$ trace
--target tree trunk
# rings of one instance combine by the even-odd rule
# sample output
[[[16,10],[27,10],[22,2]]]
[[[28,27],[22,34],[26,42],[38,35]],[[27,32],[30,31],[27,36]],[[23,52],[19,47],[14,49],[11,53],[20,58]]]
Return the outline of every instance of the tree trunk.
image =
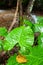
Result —
[[[19,7],[19,26],[22,25],[23,15],[22,3],[22,0],[20,0]],[[21,21],[20,19],[21,16]]]
[[[32,12],[30,11],[32,11],[35,0],[30,0],[29,4],[28,2],[27,12],[28,14]]]

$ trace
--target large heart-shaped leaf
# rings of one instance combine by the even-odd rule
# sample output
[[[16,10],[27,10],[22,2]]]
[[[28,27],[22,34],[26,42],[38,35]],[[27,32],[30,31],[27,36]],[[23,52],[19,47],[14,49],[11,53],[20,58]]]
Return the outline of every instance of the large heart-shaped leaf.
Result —
[[[28,26],[27,27],[23,26],[22,26],[20,27],[19,27],[13,30],[9,33],[5,39],[3,46],[4,50],[11,50],[15,45],[15,44],[19,43],[19,44],[21,47],[24,46],[28,47],[29,45],[32,46],[34,41],[34,37],[32,29]]]

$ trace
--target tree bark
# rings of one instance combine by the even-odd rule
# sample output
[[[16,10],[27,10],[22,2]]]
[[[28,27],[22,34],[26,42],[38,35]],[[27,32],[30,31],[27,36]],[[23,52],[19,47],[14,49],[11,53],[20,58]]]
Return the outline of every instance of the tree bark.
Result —
[[[27,8],[27,12],[28,14],[32,12],[30,11],[32,11],[35,0],[30,0],[30,2],[28,4]]]
[[[19,26],[22,25],[23,15],[22,3],[22,0],[20,0],[19,7]],[[21,16],[21,21],[20,19]]]
[[[19,13],[21,17],[23,12],[22,9],[22,0],[20,0],[19,7]]]

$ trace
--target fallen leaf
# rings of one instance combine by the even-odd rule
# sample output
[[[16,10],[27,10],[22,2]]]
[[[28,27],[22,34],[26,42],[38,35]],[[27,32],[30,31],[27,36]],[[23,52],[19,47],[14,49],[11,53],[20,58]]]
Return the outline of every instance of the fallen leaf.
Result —
[[[26,63],[27,61],[25,57],[21,55],[18,55],[16,58],[17,62],[20,63]]]

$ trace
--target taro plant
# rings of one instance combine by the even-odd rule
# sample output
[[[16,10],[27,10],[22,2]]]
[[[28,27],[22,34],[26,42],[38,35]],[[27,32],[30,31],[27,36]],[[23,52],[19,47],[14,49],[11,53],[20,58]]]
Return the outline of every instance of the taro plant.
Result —
[[[22,46],[27,47],[32,46],[34,41],[34,35],[32,30],[29,26],[25,27],[26,26],[23,26],[19,27],[11,31],[5,38],[3,46],[4,50],[11,50],[14,46],[15,45],[18,43],[20,46],[20,47],[24,47]]]
[[[8,51],[12,50],[15,47],[15,44],[17,47],[21,47],[19,48],[18,52],[13,54],[13,56],[10,55],[10,57],[8,58],[6,65],[43,65],[43,32],[41,33],[41,31],[40,30],[38,30],[35,28],[36,23],[34,24],[34,29],[32,30],[31,26],[28,20],[28,26],[21,26],[12,30],[10,33],[7,33],[7,30],[6,29],[4,29],[5,31],[3,31],[3,28],[1,29],[0,30],[3,31],[3,33],[0,33],[0,36],[4,36],[5,37],[3,41],[2,40],[0,40],[0,50],[2,50],[2,46],[4,50],[5,51],[7,52]],[[34,45],[34,32],[35,32],[35,30],[37,30],[36,32],[38,31],[38,32],[40,32],[41,34],[38,37],[37,39],[38,41],[37,40],[38,44],[37,45]],[[43,22],[40,22],[39,26]],[[25,21],[25,24],[27,24],[27,22]],[[38,21],[37,24],[38,24]],[[34,32],[33,31],[34,30]],[[41,17],[40,17],[41,18]],[[42,20],[42,19],[41,20]],[[39,20],[40,21],[40,20]],[[37,26],[36,26],[37,27]],[[7,33],[7,34],[6,34]],[[5,34],[6,34],[6,35]]]
[[[16,55],[14,54],[14,57],[16,57],[16,55],[19,56],[22,58],[22,54],[24,56],[23,59],[24,59],[24,62],[23,62],[23,60],[20,61],[21,64],[23,62],[23,63],[25,62],[28,61],[25,59],[26,55],[28,55],[30,53],[30,50],[29,50],[32,46],[34,42],[34,35],[32,29],[30,28],[30,26],[25,27],[25,26],[22,26],[12,30],[11,32],[5,36],[5,39],[2,41],[2,44],[4,51],[10,51],[16,44],[19,46],[20,46],[20,49]],[[19,62],[18,59],[17,62]],[[11,64],[13,64],[11,63]],[[18,55],[17,54],[18,54]],[[20,54],[21,54],[21,55]],[[9,63],[9,62],[8,62]]]
[[[15,54],[8,59],[6,65],[43,65],[43,47],[42,48],[43,44],[42,43],[37,45],[37,46],[33,46],[33,42],[34,42],[34,36],[33,36],[33,32],[31,31],[31,32],[28,30],[31,33],[28,33],[29,36],[31,34],[32,35],[32,38],[30,38],[27,35],[23,36],[23,37],[21,36],[22,38],[21,38],[22,40],[20,40],[20,38],[18,38],[20,40],[19,45],[20,45],[20,50],[18,51],[18,54]],[[28,32],[26,31],[24,34],[27,34],[26,32]],[[29,27],[26,27],[26,29]],[[26,40],[28,38],[28,40]],[[15,30],[17,31],[16,29]],[[23,35],[23,32],[22,32]],[[32,39],[30,40],[30,39]],[[24,42],[24,41],[26,41]],[[31,43],[30,42],[31,41]],[[29,42],[27,43],[27,42]],[[22,29],[23,30],[23,29]],[[12,34],[12,33],[11,33]],[[26,37],[25,36],[26,36]],[[25,38],[24,37],[25,37]],[[30,43],[30,44],[29,43]],[[42,46],[41,46],[42,45]]]

